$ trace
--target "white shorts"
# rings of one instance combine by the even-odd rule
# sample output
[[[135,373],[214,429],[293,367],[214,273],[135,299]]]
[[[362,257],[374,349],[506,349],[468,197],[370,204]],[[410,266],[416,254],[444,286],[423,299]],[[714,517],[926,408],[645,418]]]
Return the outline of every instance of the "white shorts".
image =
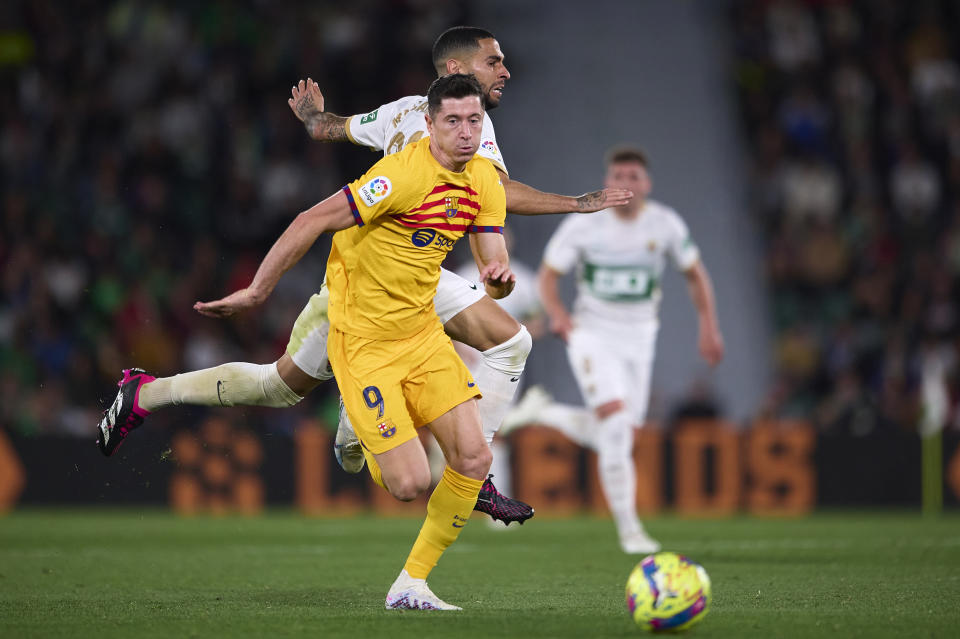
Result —
[[[630,414],[634,417],[636,425],[643,425],[648,407],[658,322],[643,322],[631,327],[631,332],[618,338],[609,332],[579,326],[570,333],[567,348],[569,362],[587,406],[593,409],[615,400],[624,401]]]
[[[434,301],[436,313],[444,324],[449,320],[484,297],[485,291],[484,286],[476,281],[472,282],[450,271],[441,268],[441,272]]]
[[[296,320],[286,350],[299,369],[316,379],[325,380],[334,377],[327,358],[327,338],[329,330],[329,321],[327,316],[328,290],[324,284],[319,293],[312,296]],[[483,286],[475,282],[471,282],[445,269],[441,269],[441,273],[434,301],[436,312],[443,324],[484,297],[485,293]]]
[[[298,368],[315,379],[328,380],[334,378],[327,354],[327,340],[330,326],[327,314],[329,295],[328,289],[324,283],[319,293],[312,296],[296,320],[289,339],[286,351]]]

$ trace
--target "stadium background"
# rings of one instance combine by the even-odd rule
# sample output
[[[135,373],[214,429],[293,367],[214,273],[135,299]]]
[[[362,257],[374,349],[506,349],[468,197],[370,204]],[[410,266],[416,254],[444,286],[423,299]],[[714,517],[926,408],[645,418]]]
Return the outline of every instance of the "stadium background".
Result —
[[[361,148],[311,143],[285,104],[294,80],[310,75],[319,82],[331,112],[361,113],[401,95],[423,93],[433,75],[428,52],[435,35],[450,24],[474,23],[497,33],[513,76],[493,117],[511,176],[544,190],[577,194],[600,186],[604,149],[623,142],[641,145],[651,156],[656,197],[676,207],[688,221],[715,281],[728,358],[712,373],[697,360],[694,317],[681,277],[667,277],[651,413],[664,434],[647,451],[644,480],[659,479],[647,510],[677,505],[691,489],[691,510],[808,509],[821,505],[921,504],[922,371],[940,366],[947,395],[944,442],[934,482],[954,506],[960,494],[957,277],[960,272],[960,69],[957,65],[958,9],[950,2],[842,2],[511,2],[369,1],[292,7],[275,4],[120,2],[12,2],[0,9],[2,228],[0,235],[0,493],[3,505],[168,503],[185,510],[259,510],[263,504],[298,505],[311,512],[392,507],[382,494],[331,469],[326,426],[335,412],[335,386],[326,384],[295,409],[214,411],[181,408],[155,416],[116,459],[102,460],[93,443],[93,428],[122,368],[135,364],[162,375],[233,360],[272,361],[282,352],[292,322],[321,277],[327,246],[323,241],[284,280],[262,310],[231,322],[202,319],[190,309],[196,299],[213,299],[246,283],[269,245],[292,215],[359,174],[378,157]],[[556,509],[601,508],[589,456],[534,428],[516,440],[519,492]],[[565,400],[578,399],[559,341],[549,336],[536,342],[526,376]],[[558,218],[512,219],[516,258],[534,266]],[[726,426],[680,424],[689,416],[721,418]],[[758,417],[772,429],[755,437]]]

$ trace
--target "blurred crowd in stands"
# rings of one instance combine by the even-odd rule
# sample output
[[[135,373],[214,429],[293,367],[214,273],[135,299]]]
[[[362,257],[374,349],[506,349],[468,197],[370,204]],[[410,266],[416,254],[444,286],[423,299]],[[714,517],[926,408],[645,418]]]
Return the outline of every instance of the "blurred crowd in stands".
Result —
[[[214,299],[246,284],[269,245],[295,214],[364,171],[377,156],[348,144],[326,145],[311,141],[285,103],[297,78],[317,79],[332,111],[345,115],[371,110],[387,97],[424,93],[434,73],[427,53],[436,35],[446,26],[463,22],[462,3],[439,0],[356,0],[350,3],[202,3],[123,0],[113,2],[26,0],[6,3],[0,11],[0,143],[2,232],[0,236],[0,425],[25,433],[68,432],[90,437],[122,368],[137,365],[161,375],[237,360],[269,363],[281,355],[294,319],[321,281],[326,249],[321,247],[282,284],[262,311],[229,321],[200,318],[191,308],[194,301]],[[326,384],[300,411],[315,410],[336,388]],[[276,411],[273,419],[292,420],[297,411]]]
[[[293,215],[365,170],[376,157],[354,146],[312,143],[285,104],[292,83],[309,75],[319,82],[330,110],[343,115],[368,111],[390,97],[424,92],[434,74],[427,53],[436,34],[448,25],[468,22],[464,3],[439,0],[356,0],[350,3],[268,3],[14,0],[0,11],[0,425],[25,433],[67,432],[89,437],[121,369],[135,364],[162,375],[238,360],[269,362],[281,355],[294,319],[319,283],[327,249],[321,245],[281,285],[264,309],[233,321],[198,318],[192,302],[213,299],[246,284],[267,248]],[[731,0],[733,66],[746,144],[750,152],[752,229],[764,242],[777,375],[762,411],[775,416],[812,418],[823,431],[865,434],[877,428],[914,429],[924,407],[924,372],[942,372],[954,428],[960,427],[958,404],[960,217],[960,4],[934,0]],[[296,410],[271,412],[273,428],[310,411],[335,409],[335,386],[325,385]]]
[[[777,378],[764,410],[777,415],[811,417],[823,431],[865,434],[877,428],[914,429],[937,390],[949,406],[944,420],[959,428],[958,396],[960,233],[960,4],[935,0],[738,0],[732,4],[734,66],[742,123],[752,158],[751,207],[756,226],[763,234],[775,342],[774,353]]]

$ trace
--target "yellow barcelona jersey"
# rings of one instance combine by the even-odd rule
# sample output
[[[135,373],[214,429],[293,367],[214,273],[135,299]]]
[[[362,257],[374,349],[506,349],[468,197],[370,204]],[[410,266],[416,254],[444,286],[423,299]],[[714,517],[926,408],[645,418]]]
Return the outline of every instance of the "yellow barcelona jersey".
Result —
[[[441,264],[458,239],[468,232],[502,232],[505,219],[505,193],[495,168],[488,160],[474,156],[459,173],[443,168],[430,153],[428,137],[408,145],[402,151],[382,158],[363,177],[343,187],[358,225],[335,234],[327,268],[327,282],[330,293],[329,314],[331,323],[342,332],[366,338],[384,340],[401,339],[416,334],[437,319],[433,305]]]

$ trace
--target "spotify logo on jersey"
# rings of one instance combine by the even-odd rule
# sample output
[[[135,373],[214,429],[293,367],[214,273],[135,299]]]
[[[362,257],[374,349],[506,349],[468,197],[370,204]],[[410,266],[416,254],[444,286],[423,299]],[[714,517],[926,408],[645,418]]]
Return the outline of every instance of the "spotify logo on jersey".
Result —
[[[418,247],[424,247],[429,245],[433,241],[436,236],[436,231],[429,229],[420,229],[411,234],[411,240],[414,245]]]

